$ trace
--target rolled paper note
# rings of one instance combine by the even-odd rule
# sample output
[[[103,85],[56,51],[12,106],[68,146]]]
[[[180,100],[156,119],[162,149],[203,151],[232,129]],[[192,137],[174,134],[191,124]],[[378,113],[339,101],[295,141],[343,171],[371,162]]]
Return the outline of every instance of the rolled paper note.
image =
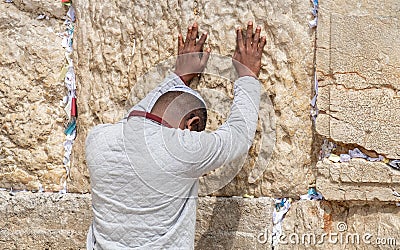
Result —
[[[72,97],[71,110],[71,117],[77,117],[77,113],[76,98],[74,97]]]

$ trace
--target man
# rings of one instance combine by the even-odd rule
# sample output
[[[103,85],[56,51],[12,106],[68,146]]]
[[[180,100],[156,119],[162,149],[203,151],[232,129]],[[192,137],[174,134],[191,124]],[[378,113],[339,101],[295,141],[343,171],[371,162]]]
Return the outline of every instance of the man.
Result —
[[[237,31],[237,44],[233,59],[233,64],[239,76],[234,85],[234,99],[229,117],[225,123],[214,132],[204,132],[207,117],[206,104],[199,94],[188,87],[190,80],[203,71],[210,55],[210,49],[202,50],[208,34],[204,34],[197,40],[198,26],[195,22],[189,29],[184,42],[181,33],[178,37],[178,56],[174,73],[169,76],[133,108],[127,117],[115,124],[105,124],[96,126],[89,134],[86,143],[86,156],[90,174],[94,220],[88,232],[87,249],[194,249],[194,240],[198,178],[204,174],[247,153],[253,141],[257,123],[260,94],[260,84],[257,78],[260,70],[262,51],[266,41],[265,37],[260,37],[261,29],[258,25],[253,35],[253,24],[249,21],[245,37],[239,27]]]

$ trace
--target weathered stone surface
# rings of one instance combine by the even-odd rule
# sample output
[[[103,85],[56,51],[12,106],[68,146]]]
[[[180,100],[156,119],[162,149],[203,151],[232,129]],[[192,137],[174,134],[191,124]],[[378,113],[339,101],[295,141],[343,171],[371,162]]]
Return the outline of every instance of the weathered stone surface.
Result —
[[[276,249],[395,249],[400,246],[400,209],[394,204],[379,202],[341,202],[319,201],[295,201],[282,222],[283,236]],[[92,218],[90,194],[67,194],[63,195],[48,193],[37,193],[21,192],[11,196],[6,192],[0,190],[0,215],[3,219],[0,223],[0,240],[2,249],[85,249],[86,234]],[[200,197],[198,201],[196,228],[195,249],[271,249],[272,216],[274,200],[266,197],[258,198],[242,198]],[[323,242],[318,243],[323,235]],[[371,238],[364,238],[369,234]],[[378,237],[381,244],[377,244]]]
[[[13,0],[13,4],[19,9],[25,12],[28,12],[34,14],[39,15],[43,14],[49,17],[55,17],[60,19],[64,17],[65,16],[68,9],[68,7],[60,3],[60,1],[37,0]]]
[[[86,234],[92,219],[91,198],[89,194],[63,194],[19,192],[12,196],[5,192],[0,190],[0,215],[3,219],[0,223],[0,240],[3,249],[45,249],[85,249]],[[210,245],[214,248],[228,249],[249,247],[251,249],[258,249],[257,235],[266,228],[270,229],[273,199],[269,198],[250,199],[232,198],[200,197],[198,204],[196,235],[196,249],[210,249]]]
[[[330,200],[367,200],[372,201],[376,200],[381,201],[399,201],[399,198],[393,195],[393,190],[400,190],[400,171],[394,170],[384,163],[376,162],[371,162],[361,159],[353,159],[347,163],[333,163],[326,159],[324,161],[318,162],[317,167],[318,172],[317,181],[318,190],[322,193],[325,199]]]
[[[72,194],[64,195],[49,193],[41,193],[19,192],[12,196],[2,190],[0,193],[0,216],[2,219],[0,222],[0,237],[1,249],[86,249],[86,237],[88,228],[92,218],[90,195],[86,195]]]
[[[195,249],[266,249],[264,245],[259,242],[258,235],[266,230],[272,231],[272,215],[274,200],[266,197],[256,199],[205,197],[201,197],[199,200],[196,223],[196,240]]]
[[[62,21],[53,18],[40,20],[36,19],[39,14],[61,9],[56,7],[50,9],[49,2],[42,1],[43,6],[36,1],[32,1],[32,5],[28,4],[23,8],[23,1],[16,1],[12,5],[1,0],[0,8],[0,66],[0,186],[8,188],[38,190],[40,183],[45,190],[54,191],[61,190],[66,173],[62,164],[64,135],[63,130],[65,114],[59,103],[65,93],[64,86],[58,79],[60,70],[64,63],[64,50],[61,45],[61,38],[56,34],[63,31]]]
[[[372,202],[368,203],[358,202],[341,202],[339,203],[326,201],[318,202],[301,201],[294,203],[285,217],[283,224],[283,234],[286,238],[282,237],[282,241],[276,249],[326,249],[330,250],[343,249],[397,249],[400,245],[400,209],[395,204]]]
[[[317,68],[320,86],[319,91],[322,98],[318,98],[318,105],[322,112],[317,120],[317,132],[335,141],[350,144],[357,144],[365,148],[394,159],[400,158],[400,100],[399,96],[400,84],[398,78],[400,71],[396,65],[400,58],[400,47],[398,43],[400,36],[400,31],[398,24],[400,3],[388,2],[380,4],[364,1],[360,4],[350,3],[342,1],[327,1],[321,3],[317,45]],[[344,3],[347,7],[343,8]]]
[[[231,56],[235,47],[235,27],[251,20],[262,26],[268,41],[263,58],[263,66],[260,78],[265,89],[266,95],[273,102],[264,104],[266,123],[260,123],[255,142],[250,152],[250,157],[237,177],[223,189],[213,194],[223,196],[248,194],[283,196],[297,196],[307,190],[308,181],[313,178],[310,172],[312,135],[309,114],[309,107],[313,52],[313,34],[307,26],[307,19],[309,15],[310,3],[306,1],[292,0],[282,2],[266,1],[250,4],[245,1],[171,1],[117,1],[87,1],[75,0],[77,19],[75,51],[77,75],[79,84],[78,95],[79,105],[79,133],[75,147],[74,166],[71,171],[72,180],[69,184],[69,191],[88,191],[87,172],[82,151],[88,130],[93,126],[100,123],[115,122],[122,118],[127,109],[126,105],[131,89],[139,83],[140,76],[176,54],[177,35],[179,31],[185,32],[187,26],[196,20],[203,31],[208,31],[209,35],[208,43],[214,53],[226,56]],[[232,85],[221,79],[206,75],[197,83],[193,83],[194,87],[214,89],[232,98]],[[215,172],[202,179],[204,194],[224,186],[216,180],[227,181],[222,173]],[[227,118],[211,111],[208,129],[214,129]],[[230,64],[220,64],[217,70],[224,73]],[[141,97],[151,89],[146,86],[140,86]],[[274,138],[264,140],[272,134],[276,134],[276,144],[274,148]],[[224,105],[229,107],[231,99],[224,98]]]
[[[392,159],[396,159],[400,158],[400,147],[399,143],[400,139],[400,98],[396,98],[396,93],[393,89],[385,88],[377,88],[361,90],[357,90],[349,89],[341,85],[333,86],[328,85],[320,88],[321,95],[329,95],[329,101],[329,109],[322,109],[323,113],[318,116],[317,121],[317,132],[336,141],[347,144],[356,144]],[[328,104],[322,104],[323,107],[328,106]]]
[[[363,1],[356,3],[350,3],[342,1],[325,1],[320,4],[317,38],[317,73],[319,81],[319,95],[317,103],[320,110],[316,123],[316,132],[329,140],[339,143],[341,147],[348,150],[358,146],[365,151],[375,155],[382,155],[390,159],[400,159],[400,101],[399,94],[400,86],[398,78],[400,72],[397,64],[400,58],[400,47],[397,42],[400,37],[400,30],[398,26],[399,12],[400,5],[391,1],[380,4],[368,1]],[[349,163],[333,163],[326,161],[318,163],[317,186],[327,200],[369,200],[392,201],[397,199],[391,192],[400,188],[399,179],[400,173],[379,162],[374,163],[363,160],[353,160]]]

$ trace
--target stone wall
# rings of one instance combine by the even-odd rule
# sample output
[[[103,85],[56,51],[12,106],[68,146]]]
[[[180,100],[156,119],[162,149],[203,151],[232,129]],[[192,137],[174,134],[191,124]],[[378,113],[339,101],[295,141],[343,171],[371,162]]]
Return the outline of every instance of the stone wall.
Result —
[[[66,9],[61,5],[52,1],[15,1],[9,4],[1,0],[0,5],[0,64],[0,181],[0,187],[6,188],[38,190],[41,185],[46,191],[57,191],[63,189],[62,185],[66,177],[65,169],[62,162],[63,156],[63,149],[65,113],[58,104],[65,94],[64,85],[59,79],[60,70],[64,64],[64,50],[61,45],[61,38],[56,34],[63,31],[62,16],[66,14]],[[39,15],[46,15],[50,18],[37,19]]]
[[[309,87],[312,80],[313,33],[307,26],[310,4],[305,1],[289,1],[282,3],[263,1],[250,6],[244,1],[221,2],[215,7],[212,1],[166,1],[155,5],[147,1],[78,1],[74,2],[77,20],[75,25],[74,60],[77,79],[78,117],[78,136],[75,143],[67,186],[69,192],[89,192],[90,186],[84,156],[84,142],[89,129],[99,123],[115,122],[123,117],[135,98],[141,97],[163,78],[153,77],[152,85],[142,81],[144,73],[153,71],[168,62],[169,69],[173,68],[178,32],[184,32],[188,24],[197,21],[203,31],[209,31],[208,46],[212,48],[214,55],[210,61],[209,73],[193,84],[211,104],[207,129],[213,130],[226,119],[232,99],[232,83],[224,79],[224,71],[231,67],[230,59],[235,46],[235,27],[251,20],[262,26],[268,41],[264,54],[260,79],[263,85],[260,121],[255,141],[244,164],[235,165],[235,171],[228,175],[224,173],[233,166],[226,166],[202,178],[201,195],[212,194],[223,196],[250,194],[258,196],[284,196],[297,197],[302,194],[314,177],[311,170],[312,160],[312,131],[308,112],[310,92]],[[63,131],[66,121],[64,111],[58,104],[66,92],[59,78],[60,71],[65,62],[61,39],[56,33],[63,32],[63,6],[45,1],[15,1],[11,3],[1,3],[5,20],[10,20],[12,24],[4,26],[5,44],[3,84],[5,88],[1,110],[3,122],[1,135],[4,139],[2,165],[7,167],[2,169],[0,183],[7,188],[37,190],[41,184],[46,191],[59,191],[66,175],[62,162],[64,136]],[[223,109],[217,109],[216,104],[221,101],[222,96]],[[41,14],[47,15],[49,19],[36,19]],[[38,28],[28,31],[29,23]],[[223,63],[219,63],[218,58],[224,58]]]
[[[92,215],[91,206],[90,194],[69,194],[65,195],[52,193],[42,193],[20,192],[10,195],[8,192],[0,191],[0,206],[1,210],[0,235],[0,249],[85,249],[87,231],[91,222]]]
[[[317,74],[319,81],[319,92],[318,105],[320,112],[316,122],[316,132],[339,145],[338,154],[357,147],[369,156],[374,157],[381,155],[389,159],[400,159],[400,83],[398,77],[400,72],[397,66],[400,58],[400,47],[397,41],[400,36],[400,30],[398,26],[400,4],[396,1],[392,2],[379,3],[366,1],[359,3],[348,3],[344,1],[325,1],[321,3],[317,36]],[[328,200],[365,200],[398,201],[397,197],[392,195],[392,190],[400,190],[400,171],[393,169],[382,162],[368,162],[364,160],[354,159],[347,163],[334,163],[327,161],[317,163],[318,174],[317,185]]]
[[[382,156],[389,160],[400,159],[400,93],[398,60],[400,56],[398,20],[400,5],[397,1],[320,1],[317,29],[309,29],[308,22],[313,18],[310,12],[312,5],[308,0],[262,1],[216,1],[207,0],[185,1],[112,1],[74,0],[77,18],[75,26],[74,58],[78,90],[78,136],[74,145],[71,170],[67,182],[68,194],[20,192],[16,193],[0,192],[1,219],[0,244],[2,249],[84,249],[87,228],[91,220],[90,183],[84,157],[84,142],[89,129],[97,124],[115,122],[122,118],[128,109],[156,85],[173,67],[178,31],[184,32],[190,23],[197,21],[202,29],[210,34],[207,43],[213,52],[206,74],[192,83],[192,87],[200,91],[209,104],[208,130],[215,129],[226,119],[232,99],[232,84],[229,80],[230,57],[235,47],[235,26],[253,20],[262,27],[268,41],[262,60],[261,80],[263,88],[259,122],[255,141],[245,162],[225,166],[201,178],[200,195],[197,214],[196,249],[271,249],[272,215],[275,197],[290,197],[295,200],[283,221],[283,241],[273,249],[397,249],[400,245],[400,210],[396,203],[400,202],[394,191],[400,192],[400,172],[388,166],[386,162],[371,162],[364,159],[352,159],[348,162],[336,163],[320,156],[321,146],[324,140],[337,144],[334,154],[344,153],[357,147],[370,157]],[[67,175],[62,162],[66,115],[59,102],[66,93],[64,85],[59,78],[65,59],[60,37],[67,8],[57,2],[45,0],[15,0],[11,3],[0,2],[0,114],[0,188],[37,191],[41,185],[45,191],[59,192]],[[310,101],[314,93],[314,69],[319,83],[317,105],[319,113],[314,124],[310,118]],[[314,186],[325,196],[325,201],[298,201],[298,197]],[[319,241],[325,235],[322,244],[302,242],[301,237],[315,237]],[[358,237],[360,242],[335,241],[335,237]],[[47,15],[45,19],[36,19],[40,15]]]
[[[242,198],[210,197],[199,197],[196,230],[195,249],[332,249],[397,249],[400,245],[400,209],[392,204],[371,202],[352,203],[348,202],[339,203],[327,201],[299,201],[293,203],[284,220],[283,226],[282,243],[274,248],[271,243],[272,221],[272,213],[274,205],[274,199],[265,197],[248,199]],[[0,235],[1,249],[85,249],[86,234],[91,221],[91,200],[89,194],[61,194],[20,192],[12,195],[0,190],[0,215],[2,219],[0,223]]]
[[[77,69],[79,109],[79,132],[75,148],[74,163],[71,173],[72,180],[69,184],[70,191],[87,191],[89,187],[83,180],[87,177],[82,148],[88,131],[93,126],[100,123],[116,122],[126,113],[131,90],[140,89],[134,97],[141,97],[163,79],[153,74],[146,75],[154,81],[141,80],[141,76],[148,72],[156,72],[155,68],[166,71],[163,62],[167,61],[173,67],[173,57],[177,53],[177,33],[186,31],[187,26],[195,21],[199,23],[201,30],[210,33],[207,44],[215,54],[211,59],[209,70],[218,76],[207,75],[192,85],[202,90],[207,89],[217,90],[222,96],[232,97],[232,84],[223,80],[224,73],[231,64],[229,59],[218,65],[217,57],[231,57],[235,47],[235,27],[240,24],[243,28],[248,20],[253,20],[262,27],[268,41],[264,54],[260,79],[264,87],[265,97],[260,107],[264,110],[257,133],[257,138],[250,152],[250,156],[236,178],[221,190],[217,191],[232,176],[224,176],[225,167],[201,179],[203,195],[216,190],[215,195],[225,196],[249,194],[260,196],[298,196],[303,193],[312,177],[311,170],[311,157],[312,133],[309,112],[310,85],[312,80],[313,36],[307,25],[310,5],[307,1],[296,0],[283,2],[269,1],[259,1],[250,5],[245,1],[220,1],[216,6],[215,1],[165,1],[156,3],[149,1],[84,1],[77,0],[73,2],[77,13],[76,46]],[[222,113],[211,112],[207,129],[214,129],[225,120],[232,98],[224,98],[225,109]],[[218,99],[210,94],[203,96],[212,103],[217,103]]]

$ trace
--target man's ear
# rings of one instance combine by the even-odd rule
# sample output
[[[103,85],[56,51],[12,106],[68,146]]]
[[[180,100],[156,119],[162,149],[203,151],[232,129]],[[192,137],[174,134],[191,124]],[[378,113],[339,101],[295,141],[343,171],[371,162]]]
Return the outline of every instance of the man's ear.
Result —
[[[190,130],[191,131],[196,131],[200,132],[200,118],[199,116],[195,116],[190,118],[186,121],[185,128],[186,128]]]

